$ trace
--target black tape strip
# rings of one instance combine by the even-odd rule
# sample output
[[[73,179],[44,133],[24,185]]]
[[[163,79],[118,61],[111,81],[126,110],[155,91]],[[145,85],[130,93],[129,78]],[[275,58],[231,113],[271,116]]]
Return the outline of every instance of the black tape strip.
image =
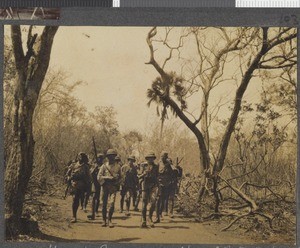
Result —
[[[120,0],[120,7],[182,7],[235,7],[235,0]],[[48,7],[52,8],[63,7],[112,7],[113,0],[0,0],[0,7]]]
[[[112,7],[112,0],[0,0],[0,7],[20,7],[18,8],[27,7],[47,7],[51,8],[66,7]]]

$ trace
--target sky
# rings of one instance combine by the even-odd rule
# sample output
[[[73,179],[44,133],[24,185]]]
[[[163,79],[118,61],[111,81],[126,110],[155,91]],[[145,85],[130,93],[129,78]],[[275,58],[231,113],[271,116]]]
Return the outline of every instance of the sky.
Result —
[[[149,48],[146,42],[146,37],[151,27],[78,27],[60,27],[54,39],[50,62],[50,68],[55,69],[61,69],[65,71],[69,74],[68,82],[84,81],[84,83],[77,88],[74,93],[76,97],[80,99],[83,105],[90,111],[93,112],[96,106],[113,106],[117,112],[117,119],[120,130],[125,131],[132,130],[147,131],[149,124],[159,121],[154,105],[148,109],[147,102],[146,93],[152,82],[158,75],[157,71],[152,66],[145,63],[149,61]],[[234,97],[236,85],[228,82],[215,89],[211,95],[211,106],[221,98],[226,102]],[[252,100],[258,100],[260,95],[260,85],[257,78],[253,78],[249,88],[246,93],[245,99]],[[197,114],[201,100],[200,94],[195,94],[189,101],[189,111]],[[225,104],[219,113],[221,118],[229,117],[228,104]],[[234,72],[235,68],[228,67],[225,72],[229,75]],[[166,55],[161,49],[156,52],[158,59],[161,54]],[[176,28],[175,33],[180,32],[181,28]],[[8,27],[5,28],[7,33]],[[194,45],[191,43],[186,45]],[[181,123],[177,118],[177,122]],[[186,128],[181,124],[182,128]]]
[[[146,93],[152,82],[158,75],[156,71],[152,66],[145,63],[149,61],[149,48],[146,42],[146,37],[151,27],[60,27],[54,40],[50,63],[50,67],[55,68],[61,68],[70,74],[70,81],[76,81],[81,80],[86,82],[76,90],[75,94],[79,98],[89,111],[93,111],[96,106],[107,106],[111,105],[117,110],[117,119],[121,130],[127,130],[131,129],[142,130],[147,129],[148,124],[159,120],[154,106],[149,108],[146,106],[147,102]],[[222,96],[233,95],[235,88],[225,86],[217,90],[214,97],[216,101]],[[199,108],[200,101],[199,96],[195,95],[190,104],[192,111]],[[258,91],[254,87],[247,96],[256,97],[259,95]],[[161,51],[157,51],[158,56]]]
[[[70,80],[83,80],[85,83],[76,90],[75,94],[83,103],[89,111],[93,111],[96,106],[107,106],[111,105],[117,110],[117,119],[121,129],[126,130],[133,129],[142,130],[147,127],[147,122],[157,119],[156,112],[146,106],[147,101],[146,96],[146,92],[151,82],[157,75],[156,71],[149,65],[144,64],[149,61],[149,51],[146,42],[146,35],[149,28],[83,27],[60,27],[54,41],[50,64],[51,68],[61,68],[70,73]]]

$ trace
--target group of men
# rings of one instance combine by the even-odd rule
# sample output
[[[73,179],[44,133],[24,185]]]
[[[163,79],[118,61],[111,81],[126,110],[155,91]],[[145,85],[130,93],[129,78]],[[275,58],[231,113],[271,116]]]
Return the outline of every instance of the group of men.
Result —
[[[88,156],[84,153],[79,153],[77,160],[69,165],[66,177],[69,186],[70,192],[73,196],[72,208],[73,216],[72,223],[77,222],[77,211],[81,202],[83,206],[87,206],[88,197],[92,195],[92,207],[91,214],[87,216],[89,219],[94,220],[99,207],[100,199],[101,194],[102,208],[103,227],[113,227],[112,219],[115,208],[116,194],[120,189],[120,212],[125,212],[125,216],[130,216],[130,208],[131,202],[133,203],[134,211],[139,211],[138,207],[141,198],[142,200],[142,216],[141,227],[144,228],[148,225],[153,228],[155,223],[160,223],[163,211],[169,212],[171,218],[173,218],[173,211],[175,194],[178,192],[178,186],[182,173],[182,169],[178,164],[174,166],[166,151],[161,152],[161,158],[158,164],[155,163],[156,157],[154,153],[150,153],[145,156],[146,161],[137,165],[135,156],[129,156],[126,164],[122,165],[119,157],[114,149],[109,149],[105,154],[97,154],[97,161],[90,166]],[[156,217],[153,221],[153,215],[156,211]],[[147,211],[149,207],[148,218],[147,217]]]

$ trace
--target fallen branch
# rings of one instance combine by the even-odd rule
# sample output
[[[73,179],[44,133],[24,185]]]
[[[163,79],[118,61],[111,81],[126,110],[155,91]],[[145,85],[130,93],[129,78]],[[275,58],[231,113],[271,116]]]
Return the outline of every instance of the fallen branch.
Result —
[[[250,214],[249,213],[239,216],[235,219],[227,226],[220,231],[226,231],[227,230],[239,220],[243,218],[244,217],[248,216]]]
[[[226,179],[220,177],[233,191],[234,192],[242,199],[249,204],[250,208],[251,208],[251,212],[253,212],[259,209],[259,208],[255,202],[254,200],[253,200],[245,194],[242,191],[235,187],[230,184],[229,183]]]
[[[258,212],[249,212],[251,213],[247,213],[239,216],[232,221],[228,226],[224,227],[221,231],[225,231],[227,230],[235,224],[236,222],[245,217],[250,216],[258,215],[267,219],[269,224],[270,228],[273,229],[272,222],[272,221],[274,217],[269,216],[269,215]]]

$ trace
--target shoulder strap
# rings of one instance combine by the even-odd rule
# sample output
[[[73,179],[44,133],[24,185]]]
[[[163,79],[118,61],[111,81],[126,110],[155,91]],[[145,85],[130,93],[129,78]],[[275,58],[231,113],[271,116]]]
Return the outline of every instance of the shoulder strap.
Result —
[[[108,167],[106,163],[104,166],[106,166],[104,168],[108,171],[111,176],[114,177],[112,173]]]

